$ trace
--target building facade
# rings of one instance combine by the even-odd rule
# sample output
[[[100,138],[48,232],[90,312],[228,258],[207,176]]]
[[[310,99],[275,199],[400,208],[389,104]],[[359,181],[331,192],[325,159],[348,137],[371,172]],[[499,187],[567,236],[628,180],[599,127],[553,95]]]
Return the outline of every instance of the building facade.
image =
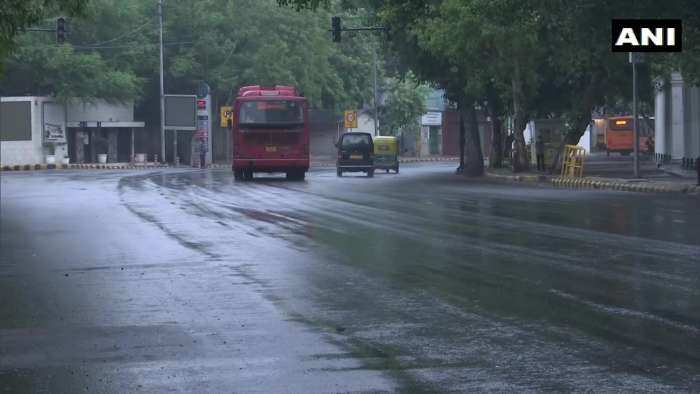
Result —
[[[694,167],[696,161],[700,156],[700,87],[690,85],[684,81],[681,73],[672,73],[667,81],[658,80],[656,84],[655,109],[655,128],[654,149],[658,163],[667,163],[678,164],[684,168],[690,169]]]
[[[109,103],[101,100],[89,101],[76,100],[66,104],[61,103],[50,97],[30,97],[0,97],[0,165],[5,166],[47,164],[85,163],[106,162],[132,162],[145,156],[138,155],[143,138],[136,138],[138,133],[145,127],[144,122],[135,121],[133,115],[133,103]]]

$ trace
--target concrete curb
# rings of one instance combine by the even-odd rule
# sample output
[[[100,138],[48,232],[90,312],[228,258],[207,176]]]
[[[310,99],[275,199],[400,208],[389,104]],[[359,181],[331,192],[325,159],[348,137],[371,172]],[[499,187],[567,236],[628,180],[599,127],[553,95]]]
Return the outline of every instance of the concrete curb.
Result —
[[[555,187],[578,189],[609,190],[648,193],[665,193],[696,194],[700,193],[700,186],[696,186],[691,184],[673,184],[653,182],[632,182],[621,180],[598,178],[580,178],[558,177],[550,177],[543,175],[509,175],[491,174],[487,173],[486,177],[511,182],[536,183],[548,183]]]
[[[700,187],[690,184],[673,184],[653,182],[632,182],[621,180],[586,178],[573,178],[555,177],[550,179],[551,184],[556,187],[581,188],[623,191],[649,193],[669,193],[692,194],[700,193]]]
[[[112,164],[100,164],[93,163],[89,164],[65,164],[49,165],[45,164],[23,165],[8,165],[0,167],[0,171],[21,171],[42,170],[65,169],[103,169],[107,170],[124,169],[139,169],[174,168],[195,168],[186,166],[178,167],[167,164],[126,164],[122,163]],[[455,157],[432,157],[428,158],[413,158],[399,159],[399,163],[435,162],[454,161],[459,159]],[[312,162],[310,167],[331,167],[335,166],[335,162]],[[218,164],[210,164],[207,168],[231,168],[230,164]]]
[[[70,169],[108,169],[112,170],[117,169],[143,169],[166,168],[171,166],[165,164],[149,165],[125,164],[96,164],[93,163],[89,164],[60,164],[54,165],[48,164],[22,165],[4,166],[0,167],[0,171],[20,171],[43,170],[52,170],[57,169],[61,170]]]
[[[487,172],[486,177],[494,179],[512,182],[535,183],[546,182],[548,178],[544,175],[509,175],[493,174]]]

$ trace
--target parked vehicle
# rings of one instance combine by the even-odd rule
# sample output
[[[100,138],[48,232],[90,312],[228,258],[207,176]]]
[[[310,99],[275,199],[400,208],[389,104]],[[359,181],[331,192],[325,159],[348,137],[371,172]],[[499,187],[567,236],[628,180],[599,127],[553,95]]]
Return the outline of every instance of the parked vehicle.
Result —
[[[283,172],[289,180],[303,180],[309,167],[309,129],[307,100],[296,91],[295,87],[285,86],[263,87],[257,85],[243,87],[239,90],[233,106],[234,119],[232,123],[233,159],[232,169],[236,180],[251,180],[256,172]]]
[[[337,176],[342,176],[343,172],[365,172],[369,178],[374,176],[374,148],[372,135],[368,133],[354,132],[349,132],[341,135],[336,145],[337,149]]]
[[[374,169],[384,169],[388,173],[391,169],[397,173],[399,172],[398,147],[398,139],[393,136],[378,136],[373,138],[374,150]]]

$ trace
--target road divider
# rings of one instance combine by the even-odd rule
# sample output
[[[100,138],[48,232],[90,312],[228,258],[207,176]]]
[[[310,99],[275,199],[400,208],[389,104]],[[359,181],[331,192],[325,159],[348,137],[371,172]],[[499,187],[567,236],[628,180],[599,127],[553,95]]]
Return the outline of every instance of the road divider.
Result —
[[[700,194],[700,187],[689,183],[675,182],[667,182],[652,180],[627,180],[587,177],[589,178],[557,177],[536,174],[508,175],[491,173],[487,173],[486,177],[492,179],[508,182],[517,183],[527,183],[549,185],[556,187],[574,189],[607,190],[646,193],[667,193],[690,194]]]

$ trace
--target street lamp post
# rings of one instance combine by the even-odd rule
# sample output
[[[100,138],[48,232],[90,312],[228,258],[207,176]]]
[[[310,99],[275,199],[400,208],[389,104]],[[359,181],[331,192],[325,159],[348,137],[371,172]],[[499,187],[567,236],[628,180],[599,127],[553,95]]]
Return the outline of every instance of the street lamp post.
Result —
[[[164,66],[163,43],[163,0],[158,0],[159,29],[160,57],[160,127],[161,149],[161,161],[165,163],[165,124],[164,115],[165,117],[164,108]]]
[[[377,91],[377,57],[376,48],[374,48],[373,53],[373,93],[374,115],[374,136],[380,135],[378,133],[378,114]]]

